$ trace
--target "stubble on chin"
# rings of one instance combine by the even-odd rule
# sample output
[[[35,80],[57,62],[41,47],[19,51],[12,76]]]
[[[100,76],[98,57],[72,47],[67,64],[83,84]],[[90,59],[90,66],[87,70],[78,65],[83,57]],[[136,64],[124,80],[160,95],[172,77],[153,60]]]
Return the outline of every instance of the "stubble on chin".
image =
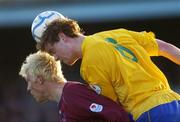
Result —
[[[36,102],[40,103],[44,103],[48,101],[48,100],[41,98],[38,97],[33,95],[33,96],[36,101]]]
[[[41,99],[37,99],[36,97],[36,101],[41,104],[44,103],[45,103],[49,100]]]
[[[66,63],[67,65],[71,66],[75,64],[77,60],[73,61],[70,61]]]

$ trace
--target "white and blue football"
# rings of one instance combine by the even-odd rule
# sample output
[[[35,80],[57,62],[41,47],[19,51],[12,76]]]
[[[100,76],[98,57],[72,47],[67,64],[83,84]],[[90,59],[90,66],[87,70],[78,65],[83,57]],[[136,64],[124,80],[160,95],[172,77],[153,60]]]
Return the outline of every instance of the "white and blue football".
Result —
[[[48,24],[57,19],[65,19],[65,17],[61,14],[55,11],[45,11],[37,15],[32,24],[31,29],[32,35],[36,42],[40,42],[41,37],[43,33],[46,29]]]

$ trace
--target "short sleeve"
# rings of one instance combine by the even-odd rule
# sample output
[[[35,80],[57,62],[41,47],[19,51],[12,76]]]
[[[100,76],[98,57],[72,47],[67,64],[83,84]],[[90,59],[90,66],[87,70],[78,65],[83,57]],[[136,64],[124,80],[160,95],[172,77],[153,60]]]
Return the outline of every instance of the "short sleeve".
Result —
[[[142,32],[128,31],[129,33],[138,43],[140,45],[147,51],[150,56],[157,56],[158,54],[158,45],[156,41],[155,34],[153,32],[149,32],[143,31]]]

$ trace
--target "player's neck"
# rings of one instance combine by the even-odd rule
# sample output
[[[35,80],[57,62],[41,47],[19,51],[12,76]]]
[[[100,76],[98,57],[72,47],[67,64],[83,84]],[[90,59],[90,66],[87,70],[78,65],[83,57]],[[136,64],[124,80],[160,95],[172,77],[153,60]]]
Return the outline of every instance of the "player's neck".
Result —
[[[62,95],[63,90],[65,83],[57,83],[53,84],[53,87],[51,89],[51,93],[50,100],[54,101],[58,103],[59,103],[60,100]]]
[[[79,60],[79,58],[82,58],[82,49],[81,51],[82,47],[83,40],[84,40],[86,36],[81,34],[75,39],[77,40],[73,42],[76,42],[75,46],[76,54]]]
[[[56,91],[56,102],[60,103],[59,102],[63,93],[63,89],[65,84],[64,81],[62,84],[61,82],[58,86],[58,89]]]

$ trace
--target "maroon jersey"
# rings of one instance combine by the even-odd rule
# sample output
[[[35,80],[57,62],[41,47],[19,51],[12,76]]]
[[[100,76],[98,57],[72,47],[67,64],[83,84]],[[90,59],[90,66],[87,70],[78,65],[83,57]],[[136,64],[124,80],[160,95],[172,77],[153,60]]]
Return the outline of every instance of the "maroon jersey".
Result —
[[[77,82],[70,82],[70,81],[64,86],[62,95],[60,100],[59,105],[60,122],[127,122],[128,120],[128,115],[123,109],[120,105],[105,97],[101,95],[99,95],[89,87],[87,85]]]

